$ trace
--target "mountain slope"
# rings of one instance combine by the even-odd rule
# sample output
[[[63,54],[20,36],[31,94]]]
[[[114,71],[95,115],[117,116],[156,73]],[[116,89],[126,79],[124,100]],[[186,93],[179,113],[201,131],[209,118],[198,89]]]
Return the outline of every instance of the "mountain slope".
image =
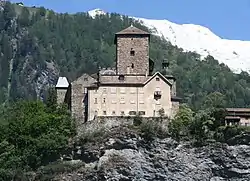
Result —
[[[233,72],[239,73],[243,70],[249,72],[250,70],[250,56],[249,52],[250,48],[250,42],[246,41],[235,40],[231,40],[223,39],[216,35],[207,28],[199,25],[189,24],[181,24],[183,25],[173,23],[167,20],[157,20],[134,17],[130,17],[139,21],[144,25],[150,29],[153,34],[163,37],[173,45],[177,46],[185,51],[195,52],[201,55],[203,58],[209,55],[213,56],[216,59],[221,63],[228,65]],[[105,14],[105,12],[100,9],[97,9],[89,11],[90,16]]]
[[[88,13],[66,14],[59,14],[42,8],[35,8],[19,7],[18,12],[16,7],[7,2],[0,12],[0,103],[10,100],[25,99],[43,99],[46,95],[46,89],[50,86],[54,86],[58,76],[67,76],[71,82],[84,73],[92,74],[96,72],[99,66],[104,67],[115,67],[115,55],[116,49],[114,43],[114,34],[119,31],[128,27],[131,23],[131,18],[114,13],[108,14],[104,13],[100,10],[92,12],[91,17]],[[211,56],[206,57],[204,61],[200,61],[200,55],[193,52],[186,52],[162,38],[158,36],[152,36],[150,44],[150,56],[155,62],[155,71],[161,71],[161,65],[162,61],[167,59],[170,64],[170,73],[176,77],[177,81],[177,95],[183,98],[183,102],[188,103],[193,109],[199,109],[206,96],[214,92],[221,92],[226,101],[226,107],[246,107],[250,106],[250,78],[247,73],[235,74],[225,65],[220,63]],[[133,20],[135,26],[149,32],[149,28],[142,24],[138,21]],[[97,12],[98,16],[94,16]]]

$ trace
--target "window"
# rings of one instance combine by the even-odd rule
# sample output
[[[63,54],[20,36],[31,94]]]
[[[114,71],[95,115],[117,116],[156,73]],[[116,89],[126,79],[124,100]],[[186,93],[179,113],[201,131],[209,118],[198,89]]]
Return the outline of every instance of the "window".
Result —
[[[103,115],[107,115],[107,112],[105,111],[103,111]]]
[[[135,56],[135,52],[131,47],[130,56]]]
[[[116,88],[111,88],[111,94],[116,94]]]
[[[103,98],[103,103],[106,103],[106,98]]]
[[[88,78],[86,77],[85,76],[84,81],[88,81]]]
[[[107,93],[107,88],[103,88],[103,93]]]
[[[115,111],[112,111],[112,115],[115,115],[116,114]]]
[[[125,78],[124,75],[119,75],[118,79],[121,81],[124,81]]]
[[[126,92],[125,88],[120,88],[120,92],[121,94],[125,94],[126,93],[125,90]]]
[[[139,111],[139,115],[145,115],[145,111]]]
[[[129,111],[129,115],[136,115],[136,111]]]
[[[131,94],[135,94],[136,92],[136,88],[132,87],[131,86],[130,91]]]
[[[157,76],[156,81],[160,81],[160,78],[158,77]]]
[[[158,100],[156,100],[156,105],[160,105],[160,101]]]
[[[121,104],[125,104],[125,102],[124,98],[121,98],[120,103]]]
[[[140,100],[139,103],[140,104],[144,104],[144,100]]]
[[[131,68],[134,69],[134,63],[132,63]]]
[[[97,98],[95,98],[94,103],[95,104],[97,104]]]
[[[135,104],[135,101],[133,100],[130,101],[131,104]]]
[[[118,102],[116,100],[112,100],[111,102],[112,104],[116,104]]]
[[[139,88],[139,94],[144,94],[144,92],[143,88]]]
[[[121,116],[124,116],[125,115],[124,111],[121,111]]]

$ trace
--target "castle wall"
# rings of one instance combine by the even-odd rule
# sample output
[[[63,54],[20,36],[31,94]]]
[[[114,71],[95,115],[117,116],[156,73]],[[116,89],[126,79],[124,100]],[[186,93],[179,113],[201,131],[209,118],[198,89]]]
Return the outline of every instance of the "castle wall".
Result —
[[[57,94],[57,104],[61,104],[65,103],[66,97],[66,96],[68,89],[66,88],[59,88],[61,89],[57,88],[56,90]]]
[[[72,81],[71,102],[71,106],[72,116],[78,120],[77,123],[80,125],[84,123],[87,115],[87,108],[88,104],[87,99],[88,99],[87,92],[87,88],[97,81],[96,80],[90,76],[86,74],[83,75],[73,82]]]
[[[165,112],[165,116],[170,116],[171,114],[172,108],[170,91],[170,87],[162,78],[157,75],[150,82],[144,86],[127,86],[123,85],[105,86],[101,86],[97,89],[93,90],[89,90],[89,100],[88,116],[88,120],[93,120],[97,116],[133,116],[140,112],[142,117],[155,117],[160,116],[158,111],[163,108]],[[156,90],[161,90],[161,98],[155,101],[154,94]]]
[[[174,118],[177,113],[178,113],[179,109],[179,104],[181,104],[177,101],[173,101],[172,104],[172,111],[171,118]]]
[[[144,74],[149,74],[149,38],[145,36],[137,35],[119,35],[117,38],[117,74],[141,74],[146,75]],[[134,56],[132,55],[131,54],[131,50],[134,51]]]

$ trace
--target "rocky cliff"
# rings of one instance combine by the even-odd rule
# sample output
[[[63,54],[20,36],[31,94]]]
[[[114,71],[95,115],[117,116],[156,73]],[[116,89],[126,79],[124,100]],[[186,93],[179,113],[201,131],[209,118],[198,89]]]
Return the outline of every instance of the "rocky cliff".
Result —
[[[230,146],[226,144],[215,143],[200,147],[194,147],[188,142],[183,142],[179,143],[170,138],[156,139],[149,141],[143,138],[136,130],[124,127],[110,129],[108,134],[101,133],[96,134],[96,138],[92,135],[93,142],[86,142],[80,146],[81,144],[75,147],[74,154],[75,160],[70,163],[84,163],[84,165],[75,170],[68,173],[57,175],[53,180],[78,181],[82,180],[97,181],[128,181],[133,180],[137,181],[174,180],[202,180],[206,181],[233,180],[250,180],[250,145],[238,145]]]

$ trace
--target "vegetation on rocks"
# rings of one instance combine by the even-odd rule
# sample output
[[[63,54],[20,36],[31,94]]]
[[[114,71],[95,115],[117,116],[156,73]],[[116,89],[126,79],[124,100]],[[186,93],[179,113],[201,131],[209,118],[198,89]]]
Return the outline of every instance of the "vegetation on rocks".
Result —
[[[3,108],[0,120],[0,180],[11,180],[13,177],[29,171],[33,171],[43,165],[46,165],[59,159],[61,154],[69,148],[69,140],[75,135],[74,122],[67,110],[62,106],[52,110],[41,102],[37,101],[33,102],[21,101],[19,102],[13,103]]]

